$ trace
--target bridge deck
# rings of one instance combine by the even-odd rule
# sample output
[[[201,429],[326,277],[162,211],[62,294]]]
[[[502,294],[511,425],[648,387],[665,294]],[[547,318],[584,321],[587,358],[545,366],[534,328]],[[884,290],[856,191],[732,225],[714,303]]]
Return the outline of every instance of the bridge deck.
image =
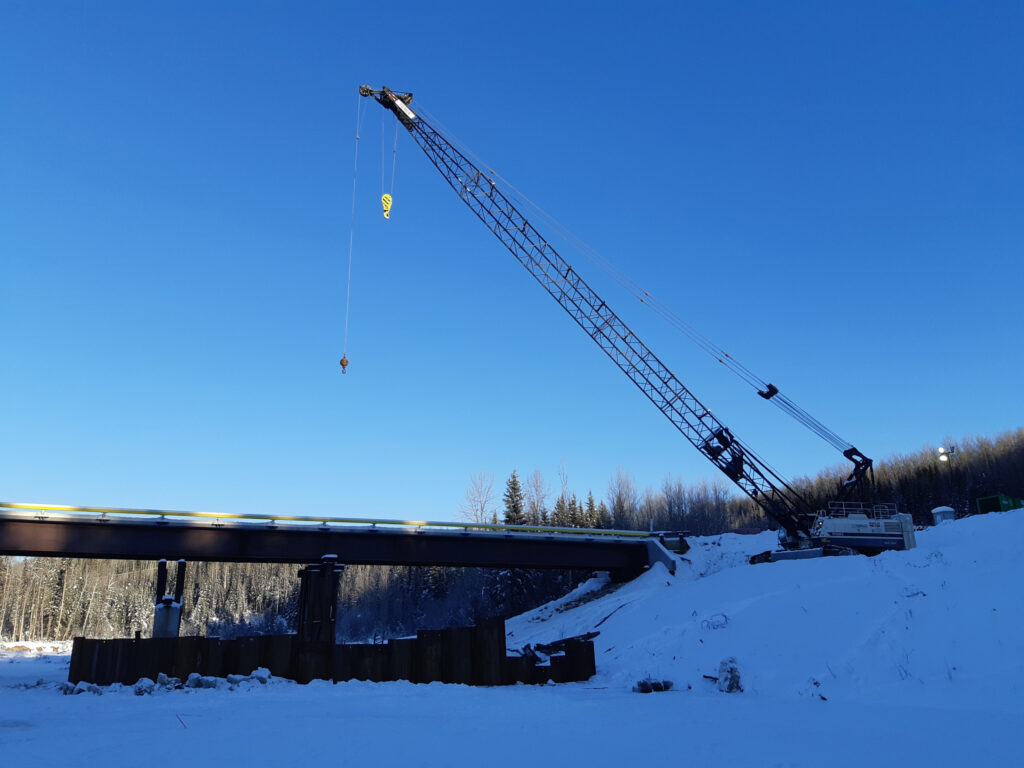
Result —
[[[602,570],[633,576],[659,560],[675,571],[675,559],[652,536],[637,532],[429,522],[295,516],[248,515],[0,503],[0,555],[140,559],[182,559],[194,561],[303,563],[319,561],[324,554],[337,555],[341,563],[387,565],[544,568]]]

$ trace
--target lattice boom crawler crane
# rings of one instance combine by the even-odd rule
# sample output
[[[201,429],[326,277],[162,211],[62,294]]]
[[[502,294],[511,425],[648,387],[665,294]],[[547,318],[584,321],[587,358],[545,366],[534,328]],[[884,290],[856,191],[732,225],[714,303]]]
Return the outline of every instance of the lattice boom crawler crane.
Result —
[[[895,505],[862,506],[850,501],[830,504],[834,514],[819,512],[730,431],[676,377],[552,247],[488,176],[411,108],[412,94],[362,85],[359,94],[372,98],[394,114],[456,193],[530,273],[669,420],[710,461],[781,526],[780,541],[785,549],[801,555],[846,553],[852,550],[871,553],[887,549],[901,549],[915,546],[909,515],[895,515]],[[843,490],[867,483],[873,461],[837,437],[832,441],[854,465]],[[768,400],[779,395],[777,388],[770,384],[758,393]]]

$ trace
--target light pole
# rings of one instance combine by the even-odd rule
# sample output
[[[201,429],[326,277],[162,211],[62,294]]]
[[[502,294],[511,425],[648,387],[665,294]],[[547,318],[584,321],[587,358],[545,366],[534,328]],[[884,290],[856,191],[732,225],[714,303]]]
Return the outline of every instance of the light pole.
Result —
[[[958,449],[954,444],[947,447],[938,447],[938,455],[939,461],[947,464],[949,468],[949,477],[950,487],[949,492],[951,497],[955,496],[953,480],[953,460],[958,456]]]
[[[947,462],[950,467],[950,471],[952,471],[952,461],[957,456],[958,450],[955,445],[951,445],[948,447],[938,447],[939,460],[942,462]]]

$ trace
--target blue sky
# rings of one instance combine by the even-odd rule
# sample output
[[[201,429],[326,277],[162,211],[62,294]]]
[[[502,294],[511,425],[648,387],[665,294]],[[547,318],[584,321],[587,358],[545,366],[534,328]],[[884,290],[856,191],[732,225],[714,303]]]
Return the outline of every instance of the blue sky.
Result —
[[[715,478],[715,472],[461,204],[408,136],[400,136],[392,219],[380,217],[381,158],[391,151],[394,120],[366,100],[361,132],[347,376],[340,375],[358,85],[407,89],[458,139],[603,256],[861,450],[877,459],[966,435],[993,435],[1024,424],[1020,312],[1024,145],[1024,9],[1017,3],[520,3],[516,4],[66,3],[7,2],[0,40],[0,498],[13,501],[438,519],[455,517],[471,474],[543,471],[553,489],[563,466],[572,491],[602,495],[619,467],[643,486]],[[843,459],[776,411],[556,239],[559,250],[717,416],[788,477],[812,474]]]

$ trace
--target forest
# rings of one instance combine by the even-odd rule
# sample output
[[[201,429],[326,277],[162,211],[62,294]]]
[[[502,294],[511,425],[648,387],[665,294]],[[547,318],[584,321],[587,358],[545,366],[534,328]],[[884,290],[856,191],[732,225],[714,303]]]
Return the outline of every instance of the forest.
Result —
[[[604,498],[597,500],[590,490],[584,498],[571,490],[563,471],[558,493],[551,492],[540,471],[523,478],[513,469],[499,498],[488,475],[473,475],[460,516],[477,521],[570,527],[689,532],[694,535],[710,535],[740,529],[766,529],[775,527],[750,500],[738,497],[728,483],[702,481],[689,486],[677,478],[665,478],[660,488],[639,490],[624,470],[612,477]],[[584,572],[354,566],[347,566],[340,584],[337,634],[340,641],[382,640],[425,629],[470,624],[482,618],[509,617],[561,595],[591,575]],[[150,634],[157,566],[156,562],[0,557],[0,641],[66,640],[76,636],[103,638]],[[1000,494],[1024,498],[1024,429],[1020,428],[992,438],[974,437],[943,445],[948,458],[940,462],[937,447],[927,446],[916,453],[891,457],[875,464],[873,494],[877,501],[894,501],[921,525],[931,524],[931,509],[940,505],[953,506],[959,517],[974,513],[976,498]],[[187,569],[181,633],[185,635],[232,636],[293,631],[298,599],[298,565],[189,563]],[[818,508],[834,497],[847,468],[838,466],[811,477],[797,479],[791,484]]]

